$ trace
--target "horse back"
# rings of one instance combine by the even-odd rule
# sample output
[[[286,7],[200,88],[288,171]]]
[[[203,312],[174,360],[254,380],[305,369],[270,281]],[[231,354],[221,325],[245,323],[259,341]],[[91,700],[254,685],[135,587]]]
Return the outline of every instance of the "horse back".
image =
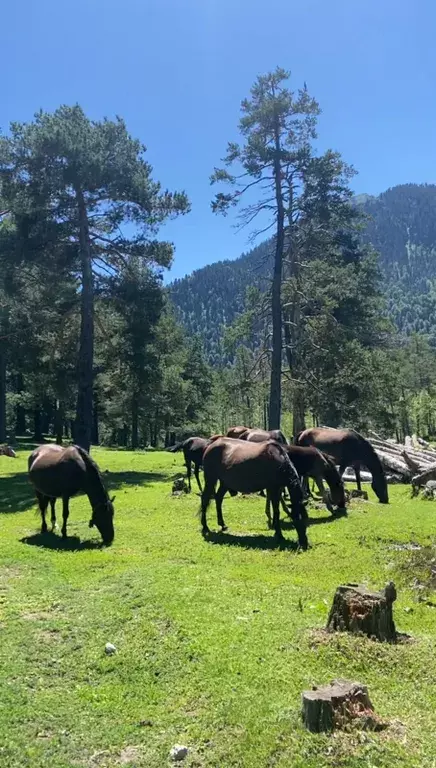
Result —
[[[52,444],[40,446],[33,451],[28,460],[29,478],[36,490],[44,495],[52,497],[71,496],[81,491],[86,491],[87,483],[87,469],[82,457],[74,446],[63,447]]]

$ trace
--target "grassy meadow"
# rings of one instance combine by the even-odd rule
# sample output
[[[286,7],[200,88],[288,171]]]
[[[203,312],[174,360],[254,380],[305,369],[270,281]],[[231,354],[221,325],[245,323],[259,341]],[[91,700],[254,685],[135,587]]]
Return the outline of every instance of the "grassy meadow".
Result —
[[[0,763],[3,768],[107,768],[115,766],[161,768],[170,764],[169,751],[176,742],[190,747],[183,766],[202,768],[317,768],[321,766],[380,767],[436,766],[436,609],[432,597],[432,547],[436,529],[436,504],[411,499],[407,487],[391,487],[391,505],[379,506],[371,492],[369,502],[353,503],[346,518],[332,519],[325,509],[311,509],[310,548],[305,554],[295,552],[296,533],[285,523],[288,547],[278,550],[266,525],[261,497],[224,499],[224,515],[230,531],[202,539],[198,520],[199,496],[194,492],[189,496],[171,497],[171,481],[182,469],[182,454],[93,451],[115,497],[115,542],[111,548],[101,548],[97,529],[88,529],[89,505],[85,496],[72,500],[67,544],[56,534],[39,535],[40,521],[26,474],[26,449],[15,460],[0,456]],[[399,594],[393,610],[398,629],[411,635],[411,641],[392,646],[346,635],[326,635],[323,630],[336,586],[347,581],[362,582],[379,589],[392,578]],[[391,723],[380,734],[355,730],[315,736],[303,730],[300,718],[301,691],[340,676],[366,683],[377,714]],[[217,531],[214,504],[209,511],[209,525]],[[116,655],[105,655],[106,642],[116,645]],[[422,550],[404,547],[412,542],[423,546]]]

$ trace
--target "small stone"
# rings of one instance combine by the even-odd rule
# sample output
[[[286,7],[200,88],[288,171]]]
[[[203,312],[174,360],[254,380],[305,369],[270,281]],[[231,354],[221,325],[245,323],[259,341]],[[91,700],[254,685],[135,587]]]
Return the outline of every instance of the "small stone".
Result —
[[[181,761],[185,759],[188,753],[188,748],[185,746],[176,744],[170,751],[170,758],[176,762]]]
[[[117,650],[115,645],[112,645],[114,644],[108,642],[105,646],[105,652],[107,655],[111,655],[115,654]]]

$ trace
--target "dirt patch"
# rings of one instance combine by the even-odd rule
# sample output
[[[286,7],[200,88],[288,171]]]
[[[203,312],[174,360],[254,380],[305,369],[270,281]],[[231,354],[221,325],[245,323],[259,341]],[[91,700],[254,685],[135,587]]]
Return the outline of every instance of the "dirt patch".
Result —
[[[135,746],[127,746],[122,750],[118,760],[119,765],[130,765],[136,761],[140,758],[142,752],[141,747]]]

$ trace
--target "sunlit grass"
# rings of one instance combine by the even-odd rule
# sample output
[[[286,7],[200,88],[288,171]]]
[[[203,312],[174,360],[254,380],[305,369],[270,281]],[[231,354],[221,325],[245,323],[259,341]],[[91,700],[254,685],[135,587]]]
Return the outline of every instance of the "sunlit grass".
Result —
[[[436,750],[436,665],[435,648],[436,608],[419,599],[414,577],[423,573],[423,564],[405,566],[413,554],[395,546],[410,541],[431,546],[435,530],[436,505],[411,499],[407,488],[392,487],[389,508],[372,501],[353,506],[348,517],[332,521],[327,511],[311,511],[308,553],[275,549],[259,497],[224,499],[224,514],[230,533],[205,540],[200,536],[198,495],[171,497],[171,479],[182,467],[181,455],[93,451],[116,497],[116,539],[111,549],[100,548],[97,531],[88,529],[89,511],[87,498],[73,499],[68,529],[75,549],[64,549],[56,534],[41,544],[40,523],[26,477],[25,451],[15,460],[0,457],[0,765],[5,768],[131,765],[158,768],[168,764],[169,749],[178,742],[191,748],[183,765],[216,767],[361,766],[432,766]],[[393,578],[400,593],[393,609],[398,629],[413,635],[414,642],[391,647],[344,635],[327,637],[319,631],[325,624],[336,585],[345,581],[364,582],[378,588]],[[314,736],[304,731],[300,721],[300,697],[303,689],[341,676],[366,682],[377,713],[394,724],[385,733]],[[105,656],[104,647],[109,640],[118,648],[114,656]],[[210,506],[209,525],[216,530],[214,506]],[[289,542],[297,539],[289,526],[284,532]]]

